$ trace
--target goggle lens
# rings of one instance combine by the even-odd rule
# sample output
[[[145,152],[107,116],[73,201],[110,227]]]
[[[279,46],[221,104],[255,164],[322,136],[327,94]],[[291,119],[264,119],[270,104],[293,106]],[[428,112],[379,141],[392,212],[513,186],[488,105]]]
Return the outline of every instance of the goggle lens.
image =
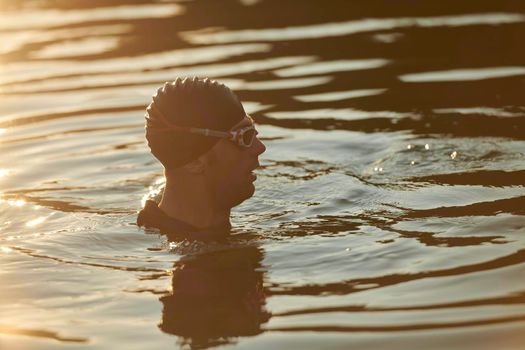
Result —
[[[249,147],[252,144],[256,134],[256,132],[254,129],[250,129],[243,132],[245,133],[242,134],[242,138],[244,145]]]

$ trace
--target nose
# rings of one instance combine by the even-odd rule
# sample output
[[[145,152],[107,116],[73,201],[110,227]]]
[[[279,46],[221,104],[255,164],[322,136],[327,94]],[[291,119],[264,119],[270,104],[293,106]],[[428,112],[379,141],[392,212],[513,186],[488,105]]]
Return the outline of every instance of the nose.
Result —
[[[251,150],[256,156],[258,156],[266,151],[266,147],[262,141],[257,137],[255,137],[255,138],[252,145]]]

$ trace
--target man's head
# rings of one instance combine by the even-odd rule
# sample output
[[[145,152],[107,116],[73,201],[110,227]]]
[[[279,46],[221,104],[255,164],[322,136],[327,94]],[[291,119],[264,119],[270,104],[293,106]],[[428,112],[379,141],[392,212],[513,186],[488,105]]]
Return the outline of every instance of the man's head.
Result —
[[[146,137],[152,153],[165,167],[167,177],[171,177],[182,183],[197,180],[206,187],[215,207],[230,208],[253,196],[255,175],[251,172],[259,165],[258,157],[266,148],[256,136],[256,131],[252,130],[253,120],[246,114],[242,105],[234,93],[224,85],[209,79],[191,78],[193,79],[178,79],[159,88],[147,110],[146,119]],[[230,131],[243,130],[234,135],[242,141],[237,142],[229,137]],[[253,141],[249,146],[242,140],[250,141],[253,135]]]

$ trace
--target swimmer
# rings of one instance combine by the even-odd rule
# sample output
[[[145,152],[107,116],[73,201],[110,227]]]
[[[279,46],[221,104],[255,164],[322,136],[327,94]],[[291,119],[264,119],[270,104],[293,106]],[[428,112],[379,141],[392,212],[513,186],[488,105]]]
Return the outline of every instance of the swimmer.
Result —
[[[195,78],[175,79],[159,88],[146,110],[146,137],[151,153],[163,164],[166,183],[160,203],[148,200],[138,216],[137,225],[156,228],[167,234],[181,235],[185,238],[204,239],[227,236],[231,227],[230,220],[230,210],[252,196],[255,190],[254,182],[256,178],[254,171],[259,165],[258,158],[266,149],[263,143],[259,140],[253,119],[247,114],[238,98],[228,87],[214,80]]]

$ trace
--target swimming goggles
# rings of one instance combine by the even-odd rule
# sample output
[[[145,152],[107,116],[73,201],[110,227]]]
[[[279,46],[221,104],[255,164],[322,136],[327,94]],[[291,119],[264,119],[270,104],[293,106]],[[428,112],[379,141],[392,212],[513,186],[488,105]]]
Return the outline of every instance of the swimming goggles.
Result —
[[[160,120],[166,127],[161,129],[149,128],[150,131],[159,132],[165,132],[176,131],[197,134],[212,137],[225,138],[237,144],[242,147],[251,147],[255,138],[258,133],[255,129],[252,118],[248,116],[252,122],[250,125],[236,130],[228,131],[221,131],[209,129],[178,126],[171,124],[160,110],[153,103],[149,106],[158,114]]]

